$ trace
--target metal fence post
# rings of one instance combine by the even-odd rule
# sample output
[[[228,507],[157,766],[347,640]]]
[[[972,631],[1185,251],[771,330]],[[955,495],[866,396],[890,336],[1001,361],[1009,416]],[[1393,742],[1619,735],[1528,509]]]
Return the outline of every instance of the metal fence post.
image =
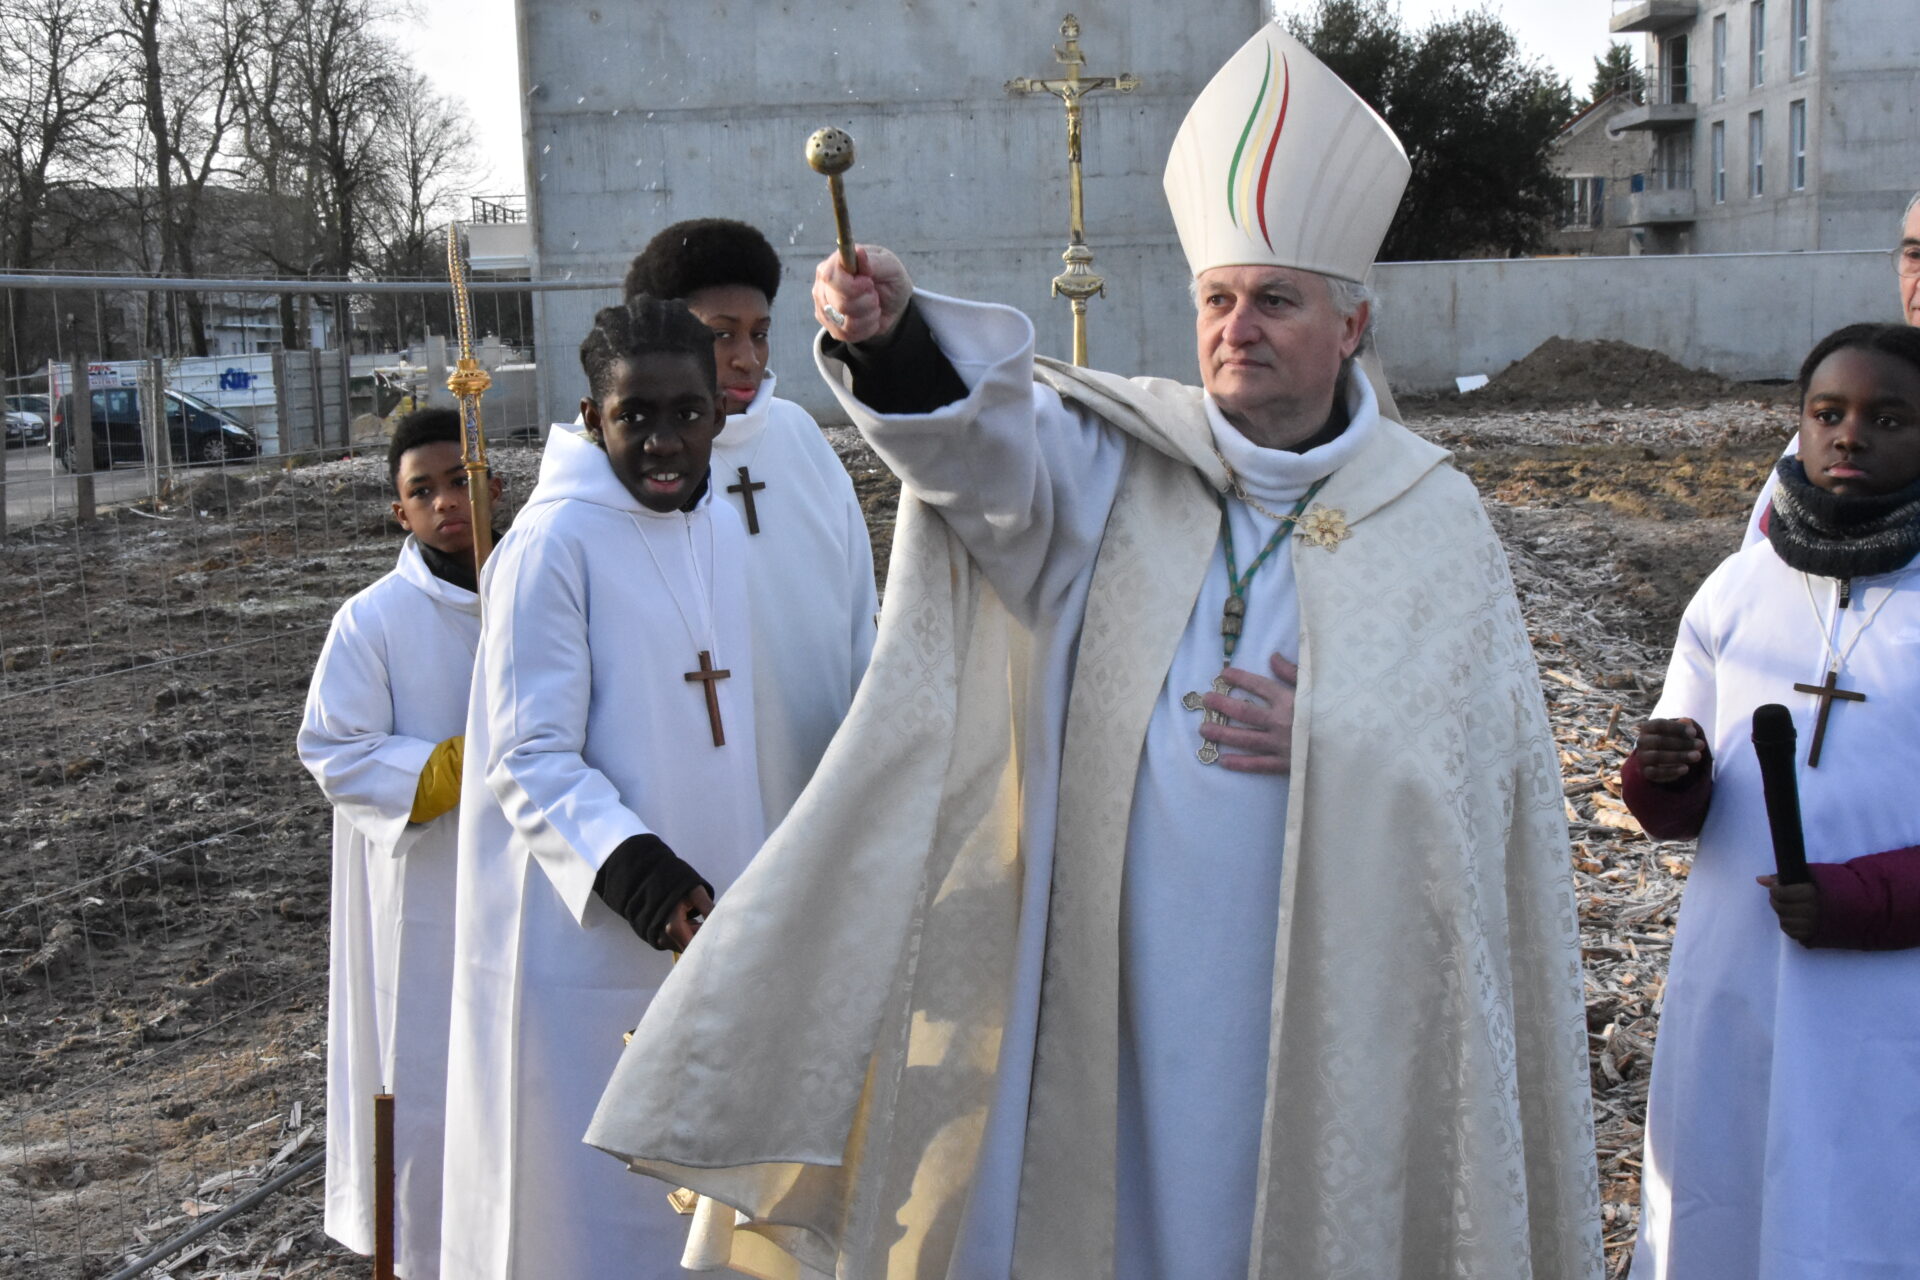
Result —
[[[271,373],[274,385],[275,416],[276,422],[276,447],[283,456],[283,465],[291,467],[292,437],[291,397],[288,382],[289,363],[284,348],[276,348],[271,354]]]
[[[148,483],[149,496],[157,509],[162,497],[163,483],[163,467],[168,455],[169,441],[165,425],[164,384],[160,359],[148,359],[140,371],[141,420],[144,466]]]
[[[350,365],[350,355],[347,347],[343,346],[336,349],[338,373],[338,390],[341,413],[341,446],[346,449],[351,449],[354,436],[354,416],[352,411]]]
[[[320,352],[310,345],[305,352],[306,377],[313,427],[313,444],[316,455],[323,455],[326,447],[325,414],[325,396],[320,374]]]
[[[5,538],[7,531],[7,511],[9,488],[7,481],[7,461],[4,434],[0,432],[0,540]],[[48,417],[51,418],[51,400],[48,401]],[[23,431],[23,455],[27,444]],[[0,380],[0,390],[7,385],[4,380]]]
[[[89,523],[96,518],[94,471],[94,438],[91,405],[90,371],[86,358],[73,359],[71,366],[70,389],[71,404],[68,423],[68,441],[75,479],[74,489],[77,519]]]

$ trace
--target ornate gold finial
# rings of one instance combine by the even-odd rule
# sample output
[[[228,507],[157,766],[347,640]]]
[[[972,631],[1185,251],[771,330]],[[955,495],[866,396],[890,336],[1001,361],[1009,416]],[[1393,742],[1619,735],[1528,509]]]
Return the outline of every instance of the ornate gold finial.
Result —
[[[450,281],[454,292],[454,312],[458,343],[456,366],[448,378],[447,387],[459,401],[462,424],[462,459],[467,473],[476,575],[483,566],[492,546],[491,494],[481,399],[491,384],[491,376],[479,363],[474,354],[472,306],[467,257],[458,222],[448,225],[448,260]]]
[[[815,171],[827,177],[836,226],[836,240],[842,267],[850,274],[856,271],[855,250],[841,175],[851,168],[855,159],[854,141],[848,133],[838,128],[829,126],[815,131],[808,139],[805,151],[807,162]]]
[[[1104,294],[1104,279],[1092,270],[1092,252],[1085,242],[1082,170],[1082,101],[1088,94],[1108,90],[1128,94],[1140,86],[1140,79],[1128,72],[1115,76],[1082,76],[1085,59],[1078,43],[1082,27],[1074,14],[1068,13],[1059,28],[1065,46],[1054,46],[1055,59],[1069,72],[1064,79],[1043,80],[1021,77],[1006,82],[1007,92],[1021,94],[1046,93],[1060,98],[1066,106],[1070,189],[1070,241],[1063,257],[1067,268],[1052,280],[1052,294],[1069,298],[1073,314],[1074,364],[1084,367],[1088,362],[1086,319],[1088,298]]]

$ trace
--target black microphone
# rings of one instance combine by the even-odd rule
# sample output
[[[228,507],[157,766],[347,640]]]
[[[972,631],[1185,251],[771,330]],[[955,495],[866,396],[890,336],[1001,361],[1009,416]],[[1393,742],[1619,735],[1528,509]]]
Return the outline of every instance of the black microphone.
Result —
[[[1809,882],[1797,783],[1796,760],[1797,736],[1790,711],[1780,704],[1766,704],[1755,709],[1752,720],[1752,739],[1762,778],[1764,795],[1773,842],[1778,881],[1782,886]]]

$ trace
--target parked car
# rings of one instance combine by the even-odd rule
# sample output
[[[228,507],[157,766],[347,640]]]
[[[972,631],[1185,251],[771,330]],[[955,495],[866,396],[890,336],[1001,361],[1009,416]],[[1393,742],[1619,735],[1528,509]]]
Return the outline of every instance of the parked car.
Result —
[[[46,396],[17,394],[5,397],[6,444],[9,446],[44,443],[48,440],[48,406]]]
[[[5,440],[7,448],[45,442],[48,437],[48,429],[43,418],[25,410],[6,409],[5,414]]]
[[[250,429],[214,405],[184,392],[168,390],[166,396],[166,423],[174,462],[215,462],[252,457],[258,454],[258,440]],[[141,421],[141,390],[137,387],[103,387],[91,391],[94,470],[105,470],[117,462],[144,462],[145,454]],[[67,425],[71,419],[72,396],[69,392],[53,402],[52,447],[62,466],[70,472],[77,468],[78,456]]]

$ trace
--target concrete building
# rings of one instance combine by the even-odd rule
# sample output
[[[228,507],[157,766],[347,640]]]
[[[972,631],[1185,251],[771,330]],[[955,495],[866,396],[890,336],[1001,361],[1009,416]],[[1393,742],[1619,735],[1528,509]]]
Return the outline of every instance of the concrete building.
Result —
[[[815,129],[834,124],[854,136],[858,161],[845,179],[854,236],[899,249],[926,288],[1011,303],[1036,319],[1043,353],[1071,353],[1068,303],[1048,296],[1068,235],[1065,108],[1057,97],[1009,94],[1007,80],[1065,75],[1054,56],[1064,9],[1038,9],[1022,0],[852,0],[838,5],[727,5],[715,0],[517,0],[534,277],[615,280],[651,234],[677,219],[720,214],[761,226],[786,261],[786,281],[775,303],[772,362],[782,392],[820,412],[832,402],[812,369],[811,269],[834,245],[826,183],[805,165],[804,142]],[[1231,0],[1199,7],[1112,0],[1074,0],[1088,76],[1138,74],[1138,90],[1087,97],[1083,141],[1088,240],[1108,293],[1091,301],[1090,358],[1101,367],[1192,378],[1192,324],[1185,269],[1160,184],[1165,155],[1194,95],[1267,16],[1263,0]],[[574,352],[598,308],[616,300],[612,291],[536,294],[537,349],[542,353],[540,402],[555,419],[572,419],[582,385]]]
[[[1648,89],[1645,103],[1615,119],[1614,128],[1648,134],[1654,158],[1629,196],[1625,221],[1645,232],[1645,252],[1698,253],[1885,248],[1895,240],[1902,207],[1920,182],[1920,7],[1911,0],[1646,0],[1617,4],[1610,30],[1647,36]]]
[[[1635,180],[1650,168],[1654,150],[1653,141],[1644,130],[1620,131],[1615,121],[1639,105],[1632,93],[1617,91],[1587,107],[1565,126],[1554,145],[1553,166],[1567,185],[1560,226],[1549,236],[1548,254],[1575,256],[1623,256],[1639,252],[1644,233],[1624,222],[1629,210],[1628,196]]]

